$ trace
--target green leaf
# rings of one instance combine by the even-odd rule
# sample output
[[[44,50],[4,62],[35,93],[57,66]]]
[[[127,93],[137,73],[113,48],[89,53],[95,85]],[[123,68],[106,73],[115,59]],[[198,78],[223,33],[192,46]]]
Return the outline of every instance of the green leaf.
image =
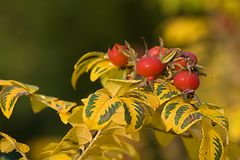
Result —
[[[200,147],[199,154],[199,159],[202,160],[207,160],[205,159],[212,160],[223,160],[224,158],[224,147],[221,139],[219,135],[212,127],[208,126],[208,124],[203,123],[203,127],[202,132],[203,135]]]
[[[145,111],[147,107],[147,105],[140,100],[135,98],[131,98],[129,97],[127,98],[124,97],[120,98],[123,104],[124,110],[125,108],[125,114],[124,112],[125,118],[126,123],[127,121],[127,128],[128,132],[135,132],[139,130],[143,125],[145,120]]]
[[[13,109],[18,98],[24,95],[28,95],[29,93],[26,89],[13,86],[7,86],[3,87],[0,93],[0,106],[3,113],[6,118],[10,118],[11,115],[13,111]]]
[[[180,134],[184,132],[189,129],[192,125],[196,124],[198,121],[202,120],[203,116],[199,111],[195,111],[191,112],[187,114],[186,113],[184,117],[183,115],[183,117],[180,121],[178,126],[176,130],[175,128],[175,132],[178,134]]]
[[[103,128],[112,120],[113,116],[121,106],[122,105],[121,101],[117,98],[110,98],[107,94],[99,92],[97,93],[98,92],[91,94],[84,102],[83,115],[83,119],[89,128],[98,130]]]
[[[178,107],[182,101],[182,99],[180,98],[178,98],[167,102],[164,107],[161,114],[161,118],[165,126],[167,132],[171,129],[172,129],[174,121],[175,113]]]
[[[174,87],[171,83],[163,81],[159,83],[154,83],[154,92],[153,92],[159,99],[159,101],[160,105],[161,105],[166,102],[172,98],[176,97],[182,94],[181,93],[175,86]]]
[[[116,67],[116,66],[112,64],[109,60],[104,60],[106,61],[102,61],[95,66],[94,67],[91,71],[90,76],[91,81],[95,81],[102,75],[111,70],[118,67]]]

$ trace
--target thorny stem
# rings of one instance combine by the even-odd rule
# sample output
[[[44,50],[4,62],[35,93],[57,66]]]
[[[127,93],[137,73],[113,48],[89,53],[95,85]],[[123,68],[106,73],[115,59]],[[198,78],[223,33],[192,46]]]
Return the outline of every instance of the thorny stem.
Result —
[[[75,160],[82,160],[83,157],[91,147],[97,139],[101,132],[100,130],[98,131],[97,131],[96,135],[94,137],[87,147],[84,149],[80,155],[81,156],[76,157]]]

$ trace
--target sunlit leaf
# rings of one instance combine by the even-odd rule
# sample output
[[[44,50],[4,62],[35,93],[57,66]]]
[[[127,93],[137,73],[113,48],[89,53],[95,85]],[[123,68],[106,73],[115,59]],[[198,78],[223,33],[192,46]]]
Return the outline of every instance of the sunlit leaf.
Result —
[[[109,95],[102,93],[92,93],[84,103],[83,115],[83,119],[89,128],[94,129],[101,129],[107,125],[111,120],[113,116],[121,106],[122,105],[121,101],[117,98],[110,98]]]
[[[221,110],[223,109],[215,105],[206,104],[206,103],[200,106],[199,112],[200,112],[205,116],[212,120],[214,122],[218,124],[223,127],[226,131],[227,133],[229,127],[227,118],[225,117],[223,111]]]
[[[29,147],[25,144],[17,142],[15,139],[4,133],[0,132],[0,136],[5,137],[3,138],[2,138],[0,142],[0,146],[1,152],[3,152],[7,153],[12,151],[13,149],[13,148],[22,155],[24,155],[25,152],[26,154],[29,150]]]
[[[125,110],[125,120],[127,123],[127,128],[129,132],[135,132],[139,130],[143,125],[145,120],[145,114],[146,104],[142,102],[142,101],[135,98],[128,98],[122,97],[121,100],[123,104],[123,106]]]
[[[60,153],[50,156],[49,157],[44,159],[45,160],[72,160],[72,156],[71,158],[68,154],[63,153]]]
[[[180,134],[184,132],[190,128],[191,126],[195,124],[203,118],[203,115],[198,111],[194,111],[192,112],[191,112],[187,114],[185,114],[185,116],[181,119],[177,128],[175,131],[176,133]]]
[[[72,126],[76,126],[82,124],[83,122],[83,116],[82,118],[83,114],[83,106],[77,106],[79,107],[75,107],[72,112],[70,116],[69,116],[67,120]]]
[[[110,62],[111,61],[106,60],[104,61],[102,61],[94,66],[95,67],[91,70],[90,77],[91,81],[96,81],[100,76],[109,71],[112,69],[116,68],[117,67]]]
[[[221,139],[219,135],[213,128],[208,126],[208,124],[203,123],[203,127],[202,132],[203,135],[200,147],[199,154],[199,159],[202,160],[207,160],[205,159],[212,160],[222,160],[224,159],[223,154],[224,156],[224,147]]]
[[[162,58],[162,60],[161,58],[162,63],[167,63],[173,59],[179,49],[177,48],[175,49],[173,49],[169,54],[165,54]]]
[[[89,52],[83,55],[77,62],[74,67],[74,69],[78,68],[79,66],[82,62],[88,60],[86,59],[90,59],[98,57],[104,57],[105,53],[104,52],[100,52],[94,51],[96,52]]]
[[[142,81],[138,80],[129,80],[113,79],[108,79],[106,82],[107,87],[106,89],[114,96],[121,96],[125,94],[127,92],[131,91],[131,90],[136,88],[137,86]]]
[[[18,100],[18,98],[24,95],[28,95],[30,93],[25,89],[12,86],[6,86],[4,87],[3,87],[0,93],[0,106],[3,113],[5,117],[10,118],[11,115],[13,111],[13,109],[17,100]]]
[[[87,64],[86,72],[89,72],[93,67],[94,69],[94,66],[102,61],[106,60],[102,57],[98,57],[100,58],[94,58],[94,60]]]
[[[181,92],[174,86],[170,83],[168,82],[161,82],[159,83],[154,83],[154,91],[153,93],[158,96],[160,105],[161,105],[166,102],[170,99],[175,97],[181,95]]]

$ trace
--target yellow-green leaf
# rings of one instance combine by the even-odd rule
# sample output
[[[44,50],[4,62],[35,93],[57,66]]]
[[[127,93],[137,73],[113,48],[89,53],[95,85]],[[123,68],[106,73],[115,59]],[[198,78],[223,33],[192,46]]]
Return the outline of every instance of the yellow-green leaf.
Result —
[[[173,49],[170,53],[164,55],[161,60],[163,63],[167,63],[172,60],[175,55],[176,55],[177,51],[181,50],[177,48]]]
[[[90,59],[98,57],[104,57],[105,53],[101,52],[93,51],[94,52],[89,52],[83,55],[77,62],[74,66],[74,69],[78,68],[79,66],[82,62],[87,60]]]
[[[161,118],[165,126],[167,132],[171,129],[173,128],[174,124],[174,120],[176,113],[176,111],[181,104],[182,103],[182,99],[181,97],[177,97],[177,98],[171,100],[166,103],[163,109],[161,114]]]
[[[74,108],[71,115],[69,116],[67,120],[72,126],[76,126],[82,124],[83,122],[83,116],[82,118],[83,114],[83,106],[78,106]]]
[[[0,152],[4,153],[8,153],[13,151],[15,149],[13,145],[11,145],[13,144],[9,142],[6,138],[2,138],[0,141]]]
[[[13,111],[13,109],[18,98],[24,95],[28,95],[29,93],[26,89],[22,88],[20,88],[13,86],[7,86],[3,87],[0,93],[0,106],[3,113],[5,117],[10,118],[11,115]]]
[[[184,132],[190,128],[191,126],[195,124],[201,120],[202,120],[203,116],[199,111],[192,111],[194,112],[190,112],[186,114],[181,119],[177,128],[175,131],[177,134],[180,134]]]
[[[125,118],[126,123],[127,121],[127,128],[128,132],[135,132],[139,130],[143,125],[145,120],[145,110],[147,106],[147,105],[140,100],[139,99],[127,97],[128,98],[123,97],[121,98],[120,98],[123,104],[124,110],[125,108],[125,114],[124,112]]]
[[[206,103],[205,103],[201,105],[199,111],[200,112],[205,116],[212,120],[214,122],[218,124],[226,130],[227,133],[228,131],[229,127],[227,118],[224,115],[222,108],[217,108],[219,107],[212,104]]]
[[[100,92],[96,92],[96,93],[91,94],[85,102],[84,100],[83,119],[85,123],[86,123],[89,128],[98,130],[103,128],[111,121],[113,116],[121,106],[122,105],[121,101],[117,98],[110,98],[109,95]]]
[[[109,71],[112,69],[116,68],[116,66],[112,64],[109,60],[104,60],[106,61],[102,61],[95,66],[91,71],[90,76],[91,81],[96,81],[100,76]]]
[[[76,89],[76,87],[79,77],[87,71],[87,65],[96,59],[92,58],[93,59],[89,59],[84,61],[75,67],[75,68],[72,74],[71,83],[74,89]]]
[[[163,82],[158,83],[154,83],[154,92],[153,92],[157,97],[158,95],[160,105],[161,105],[166,102],[172,98],[176,97],[177,96],[181,95],[181,93],[176,87],[171,84],[172,83],[161,81]]]
[[[71,158],[69,155],[62,152],[63,153],[58,153],[48,157],[43,160],[72,160],[72,156]]]
[[[182,101],[176,110],[175,116],[174,118],[173,129],[177,134],[184,133],[182,132],[186,129],[182,130],[182,129],[180,125],[181,125],[181,123],[185,117],[185,116],[194,111],[195,111],[195,110],[192,105],[191,105],[187,103],[185,103]]]
[[[224,147],[221,139],[219,135],[212,127],[206,125],[209,125],[204,123],[203,122],[203,126],[202,133],[203,135],[200,147],[199,154],[199,159],[202,160],[223,160],[224,158]]]
[[[99,62],[106,60],[102,57],[98,57],[100,58],[94,58],[94,60],[87,64],[86,72],[89,72],[96,64],[101,63]]]
[[[14,80],[0,80],[0,86],[14,86],[19,88],[23,88],[29,92],[31,94],[32,94],[38,90],[39,88],[37,86],[25,84]]]
[[[121,96],[125,94],[125,93],[130,91],[131,90],[135,89],[139,83],[142,81],[138,80],[129,80],[113,79],[108,79],[106,82],[107,87],[106,89],[110,92],[112,96]]]
[[[165,147],[172,142],[175,137],[175,135],[173,134],[167,133],[163,131],[156,131],[155,129],[154,134],[159,144],[163,147]]]

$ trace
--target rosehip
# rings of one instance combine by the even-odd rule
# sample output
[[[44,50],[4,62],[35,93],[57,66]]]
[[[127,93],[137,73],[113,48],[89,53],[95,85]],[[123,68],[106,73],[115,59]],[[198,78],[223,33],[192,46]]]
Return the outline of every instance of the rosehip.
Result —
[[[175,70],[179,71],[180,69],[185,68],[187,67],[187,63],[185,59],[184,58],[180,58],[175,61],[174,62]]]
[[[184,70],[186,71],[181,71],[174,76],[173,79],[173,83],[176,87],[182,91],[196,90],[199,86],[200,83],[199,80],[198,74],[195,72],[191,72]]]
[[[113,49],[109,49],[108,51],[108,55],[111,62],[115,65],[119,67],[122,67],[128,64],[128,57],[121,52],[125,49],[126,49],[126,47],[116,43],[112,48]]]
[[[142,58],[137,61],[136,67],[136,71],[138,75],[141,75],[148,78],[150,80],[156,79],[155,78],[155,76],[159,74],[163,71],[164,67],[163,63],[156,57],[152,57],[144,56]]]
[[[151,56],[159,56],[160,52],[160,47],[159,46],[155,46],[151,48],[148,50],[148,55]],[[164,55],[164,51],[165,53],[166,48],[162,48],[162,52]]]
[[[194,53],[190,52],[183,52],[183,58],[184,56],[187,60],[187,63],[192,66],[196,65],[198,61],[196,55]]]

